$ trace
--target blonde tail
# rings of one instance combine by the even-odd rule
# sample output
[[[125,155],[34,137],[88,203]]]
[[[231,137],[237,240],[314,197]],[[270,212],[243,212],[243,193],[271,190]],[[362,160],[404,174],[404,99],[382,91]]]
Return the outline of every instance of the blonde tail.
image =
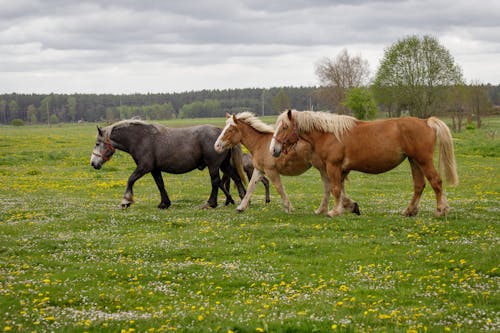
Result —
[[[242,149],[240,144],[238,144],[231,148],[231,165],[236,168],[237,172],[240,177],[243,184],[246,188],[247,182],[247,180],[246,175],[244,171],[243,164],[243,154]]]
[[[458,178],[457,169],[451,133],[448,127],[444,122],[439,119],[435,117],[430,117],[427,121],[427,125],[435,130],[439,146],[439,158],[438,167],[441,173],[445,175],[447,181],[450,185],[454,186],[458,185]]]

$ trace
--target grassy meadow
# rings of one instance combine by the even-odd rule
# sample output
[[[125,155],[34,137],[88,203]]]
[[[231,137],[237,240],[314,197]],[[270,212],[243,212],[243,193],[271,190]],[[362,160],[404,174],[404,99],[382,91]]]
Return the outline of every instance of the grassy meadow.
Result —
[[[138,181],[134,188],[136,203],[126,210],[119,207],[126,182],[135,165],[129,155],[120,151],[97,172],[88,164],[95,139],[95,124],[66,124],[55,126],[0,127],[0,332],[375,332],[500,332],[500,117],[483,119],[484,128],[454,134],[460,181],[458,188],[444,187],[452,210],[446,218],[434,218],[434,193],[428,184],[424,192],[419,216],[407,219],[400,215],[412,196],[412,184],[408,162],[383,175],[369,175],[353,172],[347,184],[347,193],[359,203],[362,215],[347,214],[332,219],[312,214],[322,198],[322,187],[318,171],[312,169],[300,177],[284,177],[283,182],[295,209],[291,214],[283,213],[277,191],[271,188],[271,204],[265,204],[263,186],[259,185],[249,210],[241,214],[235,212],[235,206],[223,207],[224,195],[219,191],[219,207],[212,210],[200,210],[210,193],[208,170],[196,171],[182,175],[163,174],[172,205],[167,211],[157,209],[160,198],[152,177],[148,175]],[[187,121],[163,122],[172,126],[195,124]],[[224,119],[209,121],[222,126]]]

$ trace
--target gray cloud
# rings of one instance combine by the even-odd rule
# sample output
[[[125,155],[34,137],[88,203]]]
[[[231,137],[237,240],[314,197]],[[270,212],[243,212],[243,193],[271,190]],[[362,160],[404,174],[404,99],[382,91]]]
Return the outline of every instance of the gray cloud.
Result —
[[[413,34],[430,34],[439,38],[458,60],[463,59],[468,67],[463,69],[477,77],[483,74],[473,67],[473,55],[481,55],[484,60],[500,55],[500,3],[496,1],[485,1],[478,5],[471,1],[363,1],[294,0],[288,1],[244,0],[178,1],[85,0],[76,2],[59,0],[20,0],[14,1],[0,0],[0,72],[8,73],[13,82],[22,82],[14,73],[41,73],[45,75],[71,73],[86,76],[101,71],[108,74],[109,68],[118,68],[132,77],[141,77],[141,73],[133,72],[157,67],[176,71],[187,77],[197,68],[204,76],[213,75],[211,68],[217,68],[217,79],[228,81],[220,84],[230,87],[236,84],[233,78],[218,73],[226,67],[229,74],[239,67],[242,76],[259,72],[265,75],[269,70],[278,66],[289,66],[290,70],[310,74],[302,81],[289,84],[314,83],[314,63],[321,57],[332,57],[343,47],[370,58],[370,62],[374,68],[384,49],[402,37]],[[17,84],[3,81],[0,85],[0,91],[18,90]],[[283,70],[277,69],[275,75],[289,75],[289,81],[296,78]],[[269,86],[276,83],[264,78],[255,83],[268,82]],[[490,73],[484,73],[485,80],[495,80]],[[37,90],[36,79],[29,89]],[[101,89],[96,81],[96,90]]]

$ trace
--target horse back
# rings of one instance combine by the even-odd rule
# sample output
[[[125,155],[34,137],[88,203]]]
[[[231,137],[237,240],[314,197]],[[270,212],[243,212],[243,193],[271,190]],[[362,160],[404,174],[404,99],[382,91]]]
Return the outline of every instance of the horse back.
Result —
[[[407,157],[419,160],[426,160],[434,154],[435,135],[433,130],[426,124],[426,120],[410,117],[370,121],[359,121],[343,139],[341,144],[344,148],[344,168],[351,169],[369,173],[378,173],[385,172],[397,166]]]
[[[208,165],[221,164],[227,154],[220,154],[216,152],[213,146],[221,130],[215,126],[207,125],[200,125],[183,128],[162,128],[155,136],[154,140],[155,150],[154,158],[158,167],[164,171],[171,173],[183,173],[188,172],[197,168],[201,170]]]

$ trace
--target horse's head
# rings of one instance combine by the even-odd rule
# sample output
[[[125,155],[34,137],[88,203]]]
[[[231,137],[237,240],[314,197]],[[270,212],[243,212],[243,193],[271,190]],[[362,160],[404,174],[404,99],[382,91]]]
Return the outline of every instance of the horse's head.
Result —
[[[215,150],[220,153],[240,143],[242,136],[240,131],[238,127],[238,120],[234,114],[232,115],[226,113],[226,125],[217,139],[214,145]]]
[[[282,151],[287,152],[289,148],[297,143],[299,139],[299,137],[296,123],[292,115],[292,110],[287,110],[278,117],[275,126],[275,131],[270,146],[270,150],[271,154],[275,157],[279,157]]]
[[[91,155],[90,163],[92,167],[96,169],[100,169],[105,162],[109,160],[114,153],[115,149],[112,144],[108,135],[105,130],[100,129],[102,128],[97,127],[98,133],[96,138],[96,142],[95,146]]]

